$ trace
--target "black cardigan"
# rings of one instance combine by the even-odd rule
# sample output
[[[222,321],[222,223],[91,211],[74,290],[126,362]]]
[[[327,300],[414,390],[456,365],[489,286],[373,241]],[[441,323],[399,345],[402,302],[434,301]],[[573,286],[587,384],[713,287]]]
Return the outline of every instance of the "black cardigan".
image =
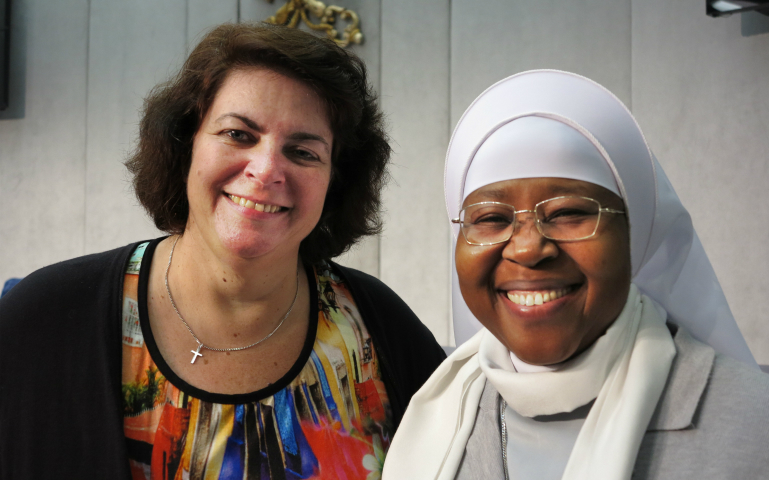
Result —
[[[123,280],[128,259],[138,243],[110,251],[77,258],[41,269],[28,276],[0,300],[0,479],[76,478],[81,479],[130,479],[123,425],[121,389],[122,351],[121,347]],[[430,332],[394,292],[376,278],[356,270],[334,265],[350,289],[377,351],[397,427],[410,399],[444,358],[445,354]]]

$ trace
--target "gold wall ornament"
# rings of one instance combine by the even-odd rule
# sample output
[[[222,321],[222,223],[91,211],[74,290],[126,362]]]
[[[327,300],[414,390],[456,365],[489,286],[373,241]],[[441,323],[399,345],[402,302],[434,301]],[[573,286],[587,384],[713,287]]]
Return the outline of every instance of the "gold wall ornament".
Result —
[[[323,31],[340,46],[345,47],[350,43],[361,44],[363,40],[363,35],[359,27],[359,17],[354,11],[333,5],[327,6],[319,0],[289,0],[274,15],[266,19],[266,23],[287,26],[291,28],[297,28],[300,20],[313,30]],[[341,19],[350,22],[341,34],[341,38],[336,37],[340,34],[334,27],[337,15]],[[318,23],[314,23],[309,19],[308,12],[320,19]]]

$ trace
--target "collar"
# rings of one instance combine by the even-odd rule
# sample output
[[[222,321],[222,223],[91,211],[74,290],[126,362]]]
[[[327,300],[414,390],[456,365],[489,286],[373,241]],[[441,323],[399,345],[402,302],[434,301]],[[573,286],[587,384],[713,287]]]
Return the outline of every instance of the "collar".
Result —
[[[715,354],[713,348],[694,339],[684,329],[668,324],[674,336],[674,342],[677,353],[673,361],[666,385],[646,431],[685,430],[693,427],[693,418],[704,392],[712,370]]]
[[[711,347],[692,338],[690,334],[681,328],[668,324],[674,337],[674,342],[677,353],[673,361],[667,382],[647,430],[652,431],[684,430],[693,427],[693,418],[704,392],[712,370],[715,354]],[[485,391],[478,408],[483,411],[492,414],[497,411],[496,395],[490,395]],[[487,380],[485,390],[493,387]]]

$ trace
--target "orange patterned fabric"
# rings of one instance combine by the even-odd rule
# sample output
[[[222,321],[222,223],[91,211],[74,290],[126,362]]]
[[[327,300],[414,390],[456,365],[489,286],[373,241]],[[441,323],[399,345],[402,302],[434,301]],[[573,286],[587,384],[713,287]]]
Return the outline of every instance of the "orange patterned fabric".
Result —
[[[157,352],[146,320],[143,326],[140,312],[147,310],[139,302],[141,264],[148,242],[135,249],[125,275],[123,305],[123,380],[124,433],[127,440],[133,479],[238,479],[249,478],[274,479],[378,479],[393,432],[393,417],[375,349],[348,288],[328,265],[314,268],[314,283],[317,287],[317,306],[312,309],[317,321],[313,343],[296,366],[299,372],[293,379],[252,394],[233,396],[209,394],[188,386],[171,372]]]

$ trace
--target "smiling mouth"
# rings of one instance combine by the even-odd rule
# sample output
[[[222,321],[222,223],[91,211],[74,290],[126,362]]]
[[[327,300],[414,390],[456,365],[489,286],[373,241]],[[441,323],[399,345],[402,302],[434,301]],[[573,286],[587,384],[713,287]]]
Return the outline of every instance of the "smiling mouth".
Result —
[[[506,292],[507,298],[512,302],[519,305],[528,306],[532,306],[541,305],[558,299],[566,295],[574,290],[576,286],[571,286],[569,287],[551,290],[533,291],[515,291],[511,290]]]
[[[253,209],[257,211],[269,213],[275,213],[288,210],[288,208],[276,205],[271,205],[256,203],[250,200],[230,194],[226,194],[234,203],[238,204],[243,207]]]

